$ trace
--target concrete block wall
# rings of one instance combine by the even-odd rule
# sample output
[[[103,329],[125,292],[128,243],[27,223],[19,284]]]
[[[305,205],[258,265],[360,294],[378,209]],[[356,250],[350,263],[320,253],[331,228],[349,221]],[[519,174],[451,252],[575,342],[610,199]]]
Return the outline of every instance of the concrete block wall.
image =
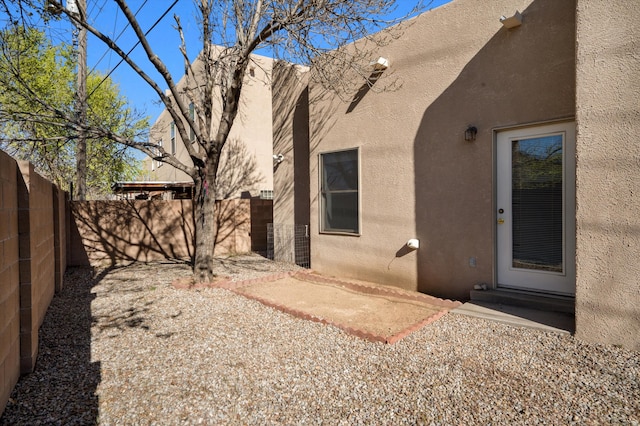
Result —
[[[20,374],[20,307],[19,250],[17,182],[18,172],[17,164],[5,153],[0,151],[0,413],[2,413],[10,396],[11,391],[17,382]]]
[[[69,202],[67,194],[35,172],[33,165],[27,162],[17,162],[0,150],[0,414],[4,411],[12,390],[21,375],[33,372],[38,354],[38,332],[55,292],[62,290],[64,273],[68,264],[85,265],[93,261],[119,261],[136,260],[145,261],[169,258],[188,258],[193,252],[193,226],[192,203],[187,200],[165,201]],[[251,251],[251,199],[221,201],[217,203],[218,225],[216,255]]]
[[[167,259],[189,259],[194,253],[193,245],[194,227],[191,200],[118,200],[116,201],[74,201],[69,204],[72,217],[70,227],[68,264],[75,266],[97,264],[108,265],[138,261],[146,262]],[[217,201],[216,205],[217,217],[216,255],[223,255],[235,253],[245,253],[251,251],[251,240],[250,199],[245,199]]]
[[[65,204],[66,194],[34,171],[34,166],[26,162],[17,162],[0,150],[0,413],[4,410],[10,394],[20,375],[33,371],[38,353],[38,332],[54,294],[56,282],[61,286],[63,275],[66,269],[66,209]],[[54,225],[57,220],[58,228]]]
[[[71,223],[70,248],[68,262],[74,266],[97,264],[109,265],[137,261],[151,261],[169,258],[179,259],[188,258],[192,252],[193,223],[191,209],[191,200],[118,200],[116,201],[70,201]]]
[[[20,160],[18,164],[21,174],[21,178],[18,187],[18,212],[20,284],[20,366],[23,374],[33,371],[38,353],[38,331],[55,291],[55,272],[53,191],[54,185],[35,172],[32,164]]]

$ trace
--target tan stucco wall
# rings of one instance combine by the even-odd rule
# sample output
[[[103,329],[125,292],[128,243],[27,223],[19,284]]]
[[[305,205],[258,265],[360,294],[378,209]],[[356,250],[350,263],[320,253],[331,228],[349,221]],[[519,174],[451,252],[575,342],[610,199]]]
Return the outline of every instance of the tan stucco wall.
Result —
[[[578,0],[577,15],[577,211],[577,249],[576,336],[585,340],[622,345],[638,350],[640,345],[640,145],[638,138],[640,131],[640,10],[636,0],[604,1]]]
[[[312,86],[310,94],[310,168],[312,267],[320,272],[373,281],[451,298],[466,299],[474,284],[481,282],[494,283],[494,129],[498,128],[573,117],[575,113],[575,1],[539,0],[497,0],[489,2],[455,0],[413,20],[399,39],[370,56],[388,58],[391,65],[378,85],[395,78],[401,85],[400,90],[377,93],[372,89],[357,102],[345,102],[338,99],[318,100],[319,88]],[[318,153],[359,146],[361,159],[361,236],[319,234],[319,187]],[[524,17],[522,26],[512,30],[503,29],[498,17],[512,15],[518,9]],[[465,142],[464,131],[469,124],[478,127],[477,141]],[[418,251],[406,252],[403,247],[409,238],[418,238],[422,246]],[[470,267],[470,258],[476,258],[476,267]]]
[[[308,224],[308,198],[309,193],[308,184],[309,132],[308,77],[308,69],[294,66],[289,66],[283,63],[279,63],[274,66],[273,77],[273,126],[274,130],[273,141],[273,152],[275,156],[281,154],[284,159],[280,162],[274,161],[273,171],[274,187],[274,222],[290,224],[299,223]],[[306,198],[305,204],[300,198]],[[306,203],[306,212],[304,208]]]
[[[116,200],[114,201],[79,201],[71,202],[71,212],[72,216],[69,257],[68,261],[71,266],[99,264],[113,265],[137,261],[144,262],[168,259],[180,259],[189,260],[194,253],[193,242],[194,229],[193,225],[192,204],[191,200]],[[216,201],[216,214],[215,255],[224,255],[249,252],[251,248],[251,200],[237,200]]]
[[[274,260],[296,263],[296,243],[298,252],[308,253],[304,242],[294,236],[294,225],[305,226],[310,224],[309,181],[309,110],[308,87],[308,71],[306,67],[291,66],[279,62],[274,66],[273,77],[273,155],[283,155],[282,162],[274,161],[273,171],[274,189],[273,220],[274,228],[273,232]]]
[[[251,191],[252,195],[257,195],[260,190],[273,190],[272,155],[272,117],[271,72],[273,60],[265,57],[254,55],[250,67],[254,75],[247,74],[243,87],[240,103],[240,108],[229,137],[229,142],[240,141],[244,144],[249,154],[254,156],[256,163],[256,172],[263,178]],[[167,164],[154,165],[148,158],[144,163],[145,170],[144,174],[152,181],[191,181],[190,177],[185,173]],[[154,124],[150,133],[150,140],[154,142],[162,139],[164,149],[169,152],[171,148],[170,127],[172,120],[168,112],[164,110]],[[176,129],[176,158],[188,166],[193,164]],[[187,83],[184,76],[177,85],[178,91],[182,91]],[[218,101],[214,103],[213,111],[219,113],[221,107]],[[199,59],[194,64],[194,69],[199,70],[202,66]],[[225,148],[226,150],[233,144],[229,143]],[[216,117],[212,122],[217,125]]]

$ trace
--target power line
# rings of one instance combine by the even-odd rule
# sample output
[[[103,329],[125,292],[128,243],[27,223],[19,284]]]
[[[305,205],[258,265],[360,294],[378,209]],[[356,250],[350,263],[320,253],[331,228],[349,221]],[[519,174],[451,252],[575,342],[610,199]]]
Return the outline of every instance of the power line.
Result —
[[[94,11],[98,3],[97,1],[94,1],[90,11],[87,12],[87,17],[93,15],[93,11]],[[97,14],[100,14],[104,8],[108,0],[104,0],[102,6],[100,6],[98,11]]]
[[[116,13],[114,21],[113,29],[113,33],[115,34],[117,26],[119,13],[120,13],[120,8],[116,8]],[[124,30],[128,27],[127,23],[124,28],[120,34],[116,37],[115,41],[116,43],[119,38],[124,32]],[[112,66],[111,65],[111,57],[112,57],[110,48],[109,50],[108,48],[109,56],[108,67]],[[98,65],[104,56],[104,53],[102,57],[102,58],[98,60],[94,66],[91,71],[93,71]],[[133,16],[137,16],[137,14],[142,8],[143,4]]]
[[[170,11],[178,2],[180,0],[175,0],[169,7],[155,22],[144,34],[146,37],[155,27]],[[125,61],[122,58],[116,65],[98,84],[87,97],[87,99],[92,96],[95,92],[107,78],[109,78],[112,73]],[[129,54],[141,43],[139,39],[134,45],[124,56],[129,56]]]
[[[107,54],[112,52],[110,48],[107,48],[103,54],[98,60],[89,72],[89,74],[93,73],[99,64],[102,60]],[[127,22],[123,29],[121,30],[119,34],[115,37],[114,42],[117,42],[118,40],[124,33],[128,28],[131,25]],[[117,8],[116,11],[116,16],[114,21],[113,34],[116,30],[118,15],[121,9]],[[138,14],[149,0],[145,0],[143,3],[134,14],[136,18]]]

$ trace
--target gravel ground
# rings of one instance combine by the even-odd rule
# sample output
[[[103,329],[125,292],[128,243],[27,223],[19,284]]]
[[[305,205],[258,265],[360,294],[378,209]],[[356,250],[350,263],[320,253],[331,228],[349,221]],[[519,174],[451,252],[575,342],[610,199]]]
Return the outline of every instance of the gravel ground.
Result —
[[[171,281],[190,272],[184,264],[138,264],[91,273],[90,269],[70,269],[64,291],[55,297],[42,327],[40,352],[35,373],[21,378],[3,415],[0,424],[287,424],[640,424],[640,354],[616,347],[586,344],[567,337],[450,314],[393,345],[366,342],[327,325],[301,320],[221,289],[177,290],[170,286]],[[253,256],[219,260],[218,272],[242,280],[291,268]]]

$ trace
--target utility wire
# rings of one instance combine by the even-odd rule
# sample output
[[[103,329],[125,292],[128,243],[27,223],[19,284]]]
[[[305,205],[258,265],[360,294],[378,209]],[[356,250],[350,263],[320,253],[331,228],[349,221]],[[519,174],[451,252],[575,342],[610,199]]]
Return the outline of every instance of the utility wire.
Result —
[[[93,2],[91,8],[87,13],[87,17],[92,15],[97,5],[99,0],[97,0]],[[98,14],[103,10],[108,0],[104,0],[103,4],[99,8],[98,12],[96,13]]]
[[[99,64],[106,55],[112,53],[111,49],[107,48],[103,54],[98,60],[89,72],[89,74],[93,73]],[[119,33],[114,40],[114,42],[117,42],[119,38],[123,35],[130,25],[128,22],[127,22],[123,29]],[[143,3],[133,15],[137,17],[138,14],[149,0],[145,0]],[[117,22],[118,16],[120,10],[119,7],[116,11],[116,18],[114,22],[114,26],[113,33],[115,33],[116,29]]]
[[[106,54],[107,50],[109,53],[108,67],[111,67],[111,59],[112,55],[111,53],[111,49],[107,49],[99,60],[95,64],[93,68],[92,66],[91,73],[97,67],[102,59]],[[116,8],[116,13],[114,21],[113,29],[113,33],[115,34],[117,26],[119,13],[121,8]],[[121,32],[116,38],[113,42],[117,42],[119,38],[124,32],[125,29],[128,28],[128,21],[127,23]],[[144,4],[135,12],[134,16],[138,17],[137,16],[138,13],[146,3],[146,0]]]
[[[175,0],[169,7],[156,21],[144,34],[146,37],[155,27],[170,11],[178,2],[180,0]],[[125,61],[122,58],[115,66],[98,84],[87,97],[87,99],[99,88],[102,83],[108,79],[113,72]],[[141,43],[139,39],[135,44],[124,56],[127,56]]]

